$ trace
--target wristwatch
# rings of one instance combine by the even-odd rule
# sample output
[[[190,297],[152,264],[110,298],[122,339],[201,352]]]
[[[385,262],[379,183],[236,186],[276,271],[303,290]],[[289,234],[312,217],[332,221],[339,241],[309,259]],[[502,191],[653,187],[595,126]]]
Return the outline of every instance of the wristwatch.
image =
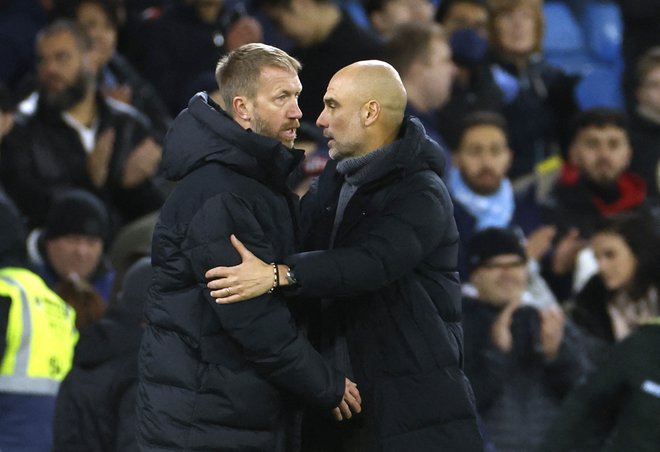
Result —
[[[297,285],[297,280],[293,271],[290,267],[287,266],[286,279],[288,285]]]

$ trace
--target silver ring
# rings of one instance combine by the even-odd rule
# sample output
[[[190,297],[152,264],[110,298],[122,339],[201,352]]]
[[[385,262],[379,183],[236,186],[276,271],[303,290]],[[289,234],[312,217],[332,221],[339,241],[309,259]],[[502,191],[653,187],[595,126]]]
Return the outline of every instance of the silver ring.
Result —
[[[228,297],[232,295],[231,289],[228,287],[226,288],[225,288],[227,296],[226,294],[227,298]]]

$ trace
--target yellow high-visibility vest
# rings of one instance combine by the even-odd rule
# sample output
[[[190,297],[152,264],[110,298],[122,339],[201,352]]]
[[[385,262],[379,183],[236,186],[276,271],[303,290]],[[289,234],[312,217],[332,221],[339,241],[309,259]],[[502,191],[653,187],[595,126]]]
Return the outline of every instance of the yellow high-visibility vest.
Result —
[[[56,395],[60,383],[71,368],[75,345],[78,339],[78,332],[75,327],[75,311],[45,284],[40,277],[27,269],[10,267],[0,269],[0,295],[11,300],[6,337],[6,347],[4,357],[0,356],[0,392],[51,395]]]

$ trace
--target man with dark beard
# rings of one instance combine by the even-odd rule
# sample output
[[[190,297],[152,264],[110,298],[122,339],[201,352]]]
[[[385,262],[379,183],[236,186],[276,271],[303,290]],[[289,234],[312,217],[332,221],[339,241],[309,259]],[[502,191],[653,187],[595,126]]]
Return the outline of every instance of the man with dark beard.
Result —
[[[161,156],[161,146],[154,140],[149,120],[130,107],[102,96],[97,87],[95,77],[98,68],[91,50],[90,40],[80,26],[68,21],[57,21],[41,31],[36,41],[38,90],[23,104],[16,119],[16,125],[3,143],[0,155],[0,177],[8,193],[27,217],[31,227],[42,225],[53,197],[61,190],[73,187],[86,189],[94,193],[106,203],[112,213],[114,226],[118,226],[159,208],[163,197],[153,181]]]
[[[466,245],[475,233],[489,227],[516,228],[527,237],[526,252],[530,259],[538,260],[547,250],[554,235],[554,229],[541,224],[540,215],[531,196],[526,193],[517,197],[507,174],[512,162],[513,155],[507,140],[507,128],[505,119],[497,113],[481,111],[472,113],[466,117],[462,131],[459,136],[458,146],[453,153],[454,166],[450,170],[447,185],[454,203],[454,215],[460,235],[459,258],[459,270],[463,280],[467,279]]]

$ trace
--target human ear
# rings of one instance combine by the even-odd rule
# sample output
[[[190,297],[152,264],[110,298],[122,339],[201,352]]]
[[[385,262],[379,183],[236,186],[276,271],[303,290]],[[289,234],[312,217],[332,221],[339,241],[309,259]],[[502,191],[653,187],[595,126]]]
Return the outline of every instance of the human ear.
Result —
[[[235,96],[232,102],[232,108],[235,116],[245,121],[250,121],[251,117],[248,102],[244,97],[240,96]]]
[[[365,126],[369,126],[376,122],[380,115],[381,107],[379,103],[375,100],[371,100],[364,104],[363,109],[363,122]]]

